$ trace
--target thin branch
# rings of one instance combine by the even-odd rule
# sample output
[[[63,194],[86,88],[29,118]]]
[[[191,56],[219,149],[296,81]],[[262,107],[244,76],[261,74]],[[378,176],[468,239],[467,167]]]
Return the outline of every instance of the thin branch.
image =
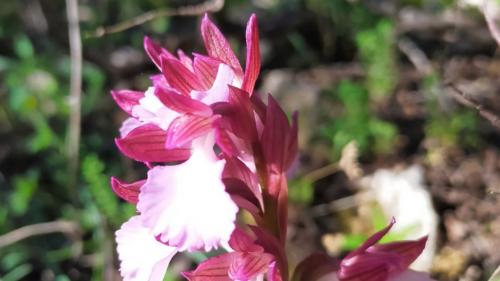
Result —
[[[357,179],[362,175],[362,171],[360,167],[358,162],[358,158],[359,154],[357,145],[355,141],[351,141],[343,148],[341,153],[341,157],[338,163],[332,163],[325,166],[312,171],[302,176],[302,178],[313,183],[330,175],[338,171],[343,170],[347,175],[351,179]]]
[[[69,221],[55,221],[53,222],[49,222],[30,225],[27,225],[0,236],[0,248],[10,245],[24,239],[34,236],[58,232],[67,234],[71,236],[75,236],[80,232],[80,228],[76,223]]]
[[[448,91],[456,101],[465,106],[471,108],[475,109],[479,114],[481,116],[487,120],[495,127],[500,130],[500,117],[491,111],[486,109],[480,104],[468,97],[456,86],[452,83],[446,83],[453,91]]]
[[[418,71],[424,75],[431,75],[434,71],[431,63],[424,52],[420,49],[418,47],[414,42],[406,38],[401,38],[398,42],[398,47],[401,52],[405,54]]]
[[[136,17],[107,27],[102,26],[98,28],[92,33],[85,36],[88,37],[102,37],[106,35],[119,32],[144,24],[157,18],[171,16],[194,16],[203,14],[207,12],[217,12],[223,8],[225,0],[209,0],[199,4],[179,7],[177,8],[168,8],[149,11]]]
[[[334,173],[340,170],[340,166],[336,163],[332,163],[330,164],[325,166],[314,170],[302,176],[302,178],[313,183]]]
[[[67,142],[67,154],[69,163],[68,168],[69,170],[70,188],[76,189],[78,169],[81,126],[81,101],[82,69],[82,51],[78,12],[78,5],[77,0],[66,0],[66,10],[67,14],[69,38],[71,61],[71,67],[70,88],[69,101],[70,111],[69,128]]]

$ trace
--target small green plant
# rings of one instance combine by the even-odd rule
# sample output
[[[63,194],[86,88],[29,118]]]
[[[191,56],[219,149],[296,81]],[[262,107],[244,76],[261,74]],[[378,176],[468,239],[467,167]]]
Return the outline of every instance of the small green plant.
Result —
[[[366,72],[365,84],[370,94],[370,98],[377,100],[392,93],[397,81],[397,75],[394,48],[394,26],[388,19],[381,19],[374,27],[366,29],[357,33],[356,38],[356,42],[361,60],[365,68]]]
[[[424,90],[427,97],[427,102],[426,106],[428,111],[428,117],[425,128],[426,136],[429,138],[437,141],[437,145],[444,148],[456,146],[462,146],[472,148],[477,147],[479,140],[479,133],[477,129],[477,113],[469,109],[459,109],[444,111],[439,104],[438,97],[444,93],[441,88],[437,74],[432,74],[424,80]]]
[[[368,92],[359,84],[345,80],[340,83],[336,90],[330,93],[339,99],[344,108],[344,110],[342,114],[331,119],[327,125],[323,128],[323,134],[330,139],[333,145],[333,154],[335,159],[338,159],[341,151],[345,145],[352,141],[356,142],[361,152],[364,153],[372,152],[385,154],[391,152],[397,136],[397,130],[393,124],[384,121],[380,119],[371,111]]]

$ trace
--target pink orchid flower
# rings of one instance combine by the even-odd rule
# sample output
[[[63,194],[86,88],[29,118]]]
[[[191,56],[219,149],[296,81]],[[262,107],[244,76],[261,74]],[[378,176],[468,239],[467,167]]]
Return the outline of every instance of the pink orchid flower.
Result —
[[[173,256],[182,251],[209,251],[223,246],[229,252],[205,260],[195,269],[182,274],[191,281],[289,281],[289,272],[286,254],[288,191],[286,173],[297,155],[297,114],[289,118],[270,94],[266,104],[253,92],[260,69],[260,59],[256,16],[252,15],[247,25],[246,35],[247,47],[246,64],[244,72],[227,40],[206,15],[201,23],[201,33],[209,56],[194,54],[192,58],[180,51],[175,56],[146,37],[144,43],[146,51],[161,73],[152,77],[152,86],[144,92],[125,90],[112,92],[113,98],[130,117],[123,123],[116,144],[124,155],[146,164],[149,170],[146,178],[128,184],[112,177],[111,185],[116,195],[135,205],[138,212],[116,232],[117,250],[120,261],[120,271],[125,281],[161,281]],[[426,238],[381,245],[374,245],[389,231],[394,221],[389,226],[368,239],[361,247],[350,254],[340,262],[323,254],[313,254],[298,265],[292,277],[293,281],[365,280],[372,281],[397,280],[430,281],[425,274],[407,270],[408,266],[422,252]],[[241,209],[253,215],[254,225],[237,225],[236,216]]]
[[[431,281],[432,279],[425,273],[412,271],[408,269],[411,263],[420,255],[424,248],[427,240],[427,237],[412,241],[401,241],[384,244],[376,244],[391,228],[396,221],[393,219],[387,227],[376,233],[366,241],[359,248],[352,252],[341,261],[338,273],[339,280],[344,281],[359,281],[363,280],[370,281],[394,281],[398,280],[419,281]]]
[[[256,15],[251,15],[247,27],[247,62],[244,73],[236,56],[232,50],[227,40],[207,16],[202,19],[201,32],[209,56],[194,54],[194,60],[187,56],[181,51],[175,56],[146,37],[144,41],[145,50],[162,73],[153,77],[153,86],[143,93],[135,91],[123,90],[112,92],[113,97],[119,106],[132,117],[124,122],[120,132],[122,137],[115,141],[123,154],[135,160],[145,162],[172,162],[186,160],[189,156],[189,144],[193,139],[213,131],[220,116],[215,112],[213,107],[218,103],[229,101],[230,95],[229,86],[237,87],[251,95],[260,70],[260,56]]]
[[[193,60],[180,51],[176,57],[146,37],[144,43],[146,51],[163,75],[153,77],[153,85],[145,93],[127,90],[112,92],[113,97],[120,107],[131,116],[124,122],[120,131],[121,137],[116,142],[122,153],[138,161],[147,163],[150,168],[147,179],[128,184],[112,177],[112,189],[122,198],[137,205],[139,214],[123,225],[116,235],[122,275],[126,280],[161,280],[171,258],[179,251],[209,251],[227,244],[234,229],[238,207],[226,189],[223,178],[228,179],[236,177],[233,173],[250,175],[247,166],[238,157],[228,160],[230,164],[226,166],[226,160],[215,154],[214,147],[217,141],[221,142],[220,147],[235,146],[236,135],[216,121],[236,110],[226,111],[215,108],[216,104],[226,103],[230,109],[236,94],[245,94],[248,102],[260,69],[260,58],[256,17],[252,14],[247,27],[247,65],[244,73],[226,38],[205,15],[201,28],[208,56],[195,54]],[[150,250],[152,254],[141,260],[132,254],[141,249]],[[174,162],[186,161],[176,165],[157,165],[153,167],[150,163]],[[236,196],[241,203],[242,196]]]

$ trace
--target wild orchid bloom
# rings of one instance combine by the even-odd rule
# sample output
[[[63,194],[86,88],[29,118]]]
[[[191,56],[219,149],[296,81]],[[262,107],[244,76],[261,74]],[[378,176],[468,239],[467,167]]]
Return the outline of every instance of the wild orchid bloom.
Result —
[[[395,222],[394,218],[387,227],[376,233],[366,241],[359,248],[352,252],[341,261],[338,276],[340,281],[354,281],[358,280],[377,281],[401,281],[405,280],[410,281],[431,281],[432,279],[425,273],[412,271],[408,269],[409,265],[420,255],[424,248],[427,240],[427,236],[414,241],[401,241],[384,244],[375,244],[384,237],[391,228]]]
[[[119,197],[137,206],[138,214],[125,223],[116,233],[117,249],[120,262],[120,271],[125,281],[161,281],[173,256],[182,251],[208,251],[223,246],[229,252],[206,260],[195,269],[182,275],[190,281],[261,281],[288,281],[288,264],[285,251],[288,197],[286,173],[297,155],[297,114],[292,115],[291,122],[275,100],[269,95],[266,105],[253,91],[260,69],[260,59],[256,16],[251,15],[246,32],[247,50],[245,72],[222,34],[206,15],[202,21],[201,30],[208,56],[195,54],[192,59],[181,51],[175,56],[146,37],[144,43],[146,51],[161,73],[152,77],[152,85],[144,92],[125,90],[113,91],[113,98],[130,117],[122,125],[116,144],[124,155],[146,164],[149,169],[146,179],[127,184],[112,177],[112,188]],[[421,251],[422,243],[403,242],[389,246],[373,246],[388,230],[390,226],[381,234],[377,234],[340,263],[336,259],[321,255],[313,255],[298,265],[292,281],[321,281],[334,280],[338,277],[342,280],[382,280],[404,276],[406,267]],[[236,225],[236,217],[239,210],[245,210],[253,216],[256,225]]]
[[[433,281],[426,272],[418,272],[408,269],[411,263],[420,255],[424,248],[427,240],[427,237],[412,241],[401,241],[384,244],[377,244],[388,232],[396,221],[393,218],[388,226],[373,235],[369,238],[357,249],[348,254],[345,258],[340,261],[320,253],[316,253],[307,258],[299,264],[295,270],[292,280],[295,281]]]

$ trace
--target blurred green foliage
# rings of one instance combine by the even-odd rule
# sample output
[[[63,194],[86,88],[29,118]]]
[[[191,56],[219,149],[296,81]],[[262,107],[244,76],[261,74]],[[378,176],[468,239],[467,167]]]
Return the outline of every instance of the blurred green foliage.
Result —
[[[463,146],[469,148],[477,148],[479,144],[479,133],[477,123],[477,113],[467,109],[450,109],[446,111],[441,110],[443,101],[443,90],[441,86],[441,79],[437,74],[433,73],[424,79],[424,92],[427,99],[426,106],[428,110],[428,119],[425,128],[426,134],[429,139],[437,140],[437,145],[446,148]]]
[[[361,60],[364,65],[366,72],[366,79],[365,84],[370,94],[370,98],[377,100],[391,94],[398,80],[397,66],[395,60],[395,52],[394,47],[395,43],[394,36],[394,27],[391,21],[384,19],[378,22],[374,27],[361,31],[356,34],[356,42]]]
[[[338,98],[343,106],[343,110],[342,114],[329,121],[323,129],[323,134],[331,140],[333,147],[333,153],[334,159],[338,159],[343,148],[351,141],[355,141],[361,152],[366,153],[371,152],[379,154],[390,153],[393,147],[397,133],[397,130],[393,124],[384,121],[378,118],[371,110],[368,91],[360,84],[345,80],[340,83],[335,91],[329,92],[333,97]]]

